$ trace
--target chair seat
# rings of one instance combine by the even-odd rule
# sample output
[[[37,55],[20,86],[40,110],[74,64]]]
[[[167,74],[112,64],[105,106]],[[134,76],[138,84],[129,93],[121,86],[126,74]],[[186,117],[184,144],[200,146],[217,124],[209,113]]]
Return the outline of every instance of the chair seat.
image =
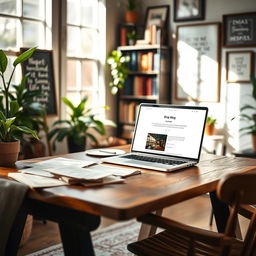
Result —
[[[188,251],[191,246],[193,247],[195,256],[213,256],[219,255],[220,251],[220,245],[209,245],[209,243],[205,243],[202,241],[197,240],[193,242],[187,237],[170,231],[171,230],[166,230],[150,237],[146,239],[132,243],[127,246],[128,250],[137,255],[142,256],[183,256],[188,255]],[[234,240],[234,242],[232,245],[232,250],[229,256],[239,256],[242,246],[242,241],[238,240]]]

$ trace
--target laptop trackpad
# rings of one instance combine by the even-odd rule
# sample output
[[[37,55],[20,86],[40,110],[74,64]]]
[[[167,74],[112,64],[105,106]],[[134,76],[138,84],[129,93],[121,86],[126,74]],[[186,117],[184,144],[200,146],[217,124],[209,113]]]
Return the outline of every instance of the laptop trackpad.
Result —
[[[166,166],[166,165],[159,163],[150,162],[135,160],[127,160],[129,161],[125,161],[125,163],[130,164],[135,164],[143,166],[147,165],[146,166],[158,167],[162,165]]]

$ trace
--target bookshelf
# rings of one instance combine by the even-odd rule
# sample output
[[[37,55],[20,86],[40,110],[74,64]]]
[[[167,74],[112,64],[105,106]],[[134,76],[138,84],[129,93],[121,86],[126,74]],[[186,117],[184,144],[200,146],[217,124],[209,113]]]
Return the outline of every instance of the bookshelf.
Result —
[[[170,83],[171,75],[170,60],[171,56],[169,47],[155,44],[150,45],[121,46],[117,48],[125,55],[130,56],[130,61],[128,65],[129,70],[128,77],[126,80],[124,88],[118,93],[119,105],[117,113],[118,127],[117,133],[118,137],[126,139],[129,143],[132,138],[136,118],[138,111],[138,107],[140,103],[170,103],[171,95],[170,89],[171,85]]]

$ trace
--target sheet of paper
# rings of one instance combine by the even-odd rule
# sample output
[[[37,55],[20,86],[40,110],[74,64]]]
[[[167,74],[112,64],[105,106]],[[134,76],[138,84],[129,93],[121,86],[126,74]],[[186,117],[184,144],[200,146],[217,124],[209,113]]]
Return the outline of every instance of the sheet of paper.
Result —
[[[72,178],[82,180],[82,179],[87,180],[98,180],[108,176],[112,174],[112,172],[110,168],[107,169],[103,172],[102,170],[98,170],[94,168],[95,166],[84,168],[73,166],[66,166],[62,167],[56,168],[49,167],[51,168],[45,168],[44,170],[48,171],[56,175],[69,177]]]
[[[33,168],[28,168],[19,170],[19,172],[24,173],[30,174],[37,175],[45,177],[54,177],[54,175],[46,171],[44,171],[43,166],[41,170],[40,167],[31,167]]]
[[[66,158],[59,157],[39,162],[33,164],[33,167],[52,167],[57,168],[61,166],[69,166],[84,167],[92,165],[96,163],[97,163],[97,161],[91,160],[82,160]]]
[[[28,185],[29,187],[34,188],[41,188],[58,186],[67,185],[67,183],[63,181],[57,179],[45,177],[34,175],[27,174],[21,173],[8,173],[8,177],[10,177],[20,182]]]
[[[110,168],[112,171],[112,175],[117,176],[124,178],[135,175],[140,174],[141,174],[141,171],[137,169],[128,168],[124,168],[118,167],[109,166],[99,165],[102,166],[105,168],[109,168],[108,169]]]

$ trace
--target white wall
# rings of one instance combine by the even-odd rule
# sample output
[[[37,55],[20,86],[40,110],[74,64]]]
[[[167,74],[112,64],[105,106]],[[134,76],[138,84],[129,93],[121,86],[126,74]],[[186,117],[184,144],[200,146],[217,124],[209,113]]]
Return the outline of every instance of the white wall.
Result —
[[[248,48],[221,48],[221,88],[220,103],[200,103],[200,105],[205,105],[209,107],[209,115],[216,117],[218,121],[217,126],[217,133],[223,133],[226,135],[227,145],[227,151],[229,152],[251,148],[251,137],[248,135],[240,137],[239,129],[244,124],[237,118],[231,122],[232,117],[238,116],[240,111],[239,110],[243,104],[248,103],[256,106],[254,100],[250,97],[252,89],[251,84],[226,84],[225,77],[226,77],[225,62],[225,57],[226,51],[249,50],[256,52],[256,48],[246,47]],[[222,22],[222,15],[227,14],[250,12],[256,12],[256,4],[255,0],[206,0],[206,9],[205,20],[192,22],[179,22],[177,23],[173,22],[173,1],[163,0],[142,0],[143,13],[146,13],[147,6],[170,5],[170,28],[169,32],[170,38],[170,45],[172,45],[175,51],[175,42],[171,35],[175,35],[177,25],[194,23],[215,22]],[[173,103],[179,104],[183,104],[186,102],[176,101],[173,98]],[[173,75],[175,71],[175,64],[172,60],[173,64]],[[172,89],[174,85],[174,81],[172,81]],[[142,17],[140,21],[144,21]]]

